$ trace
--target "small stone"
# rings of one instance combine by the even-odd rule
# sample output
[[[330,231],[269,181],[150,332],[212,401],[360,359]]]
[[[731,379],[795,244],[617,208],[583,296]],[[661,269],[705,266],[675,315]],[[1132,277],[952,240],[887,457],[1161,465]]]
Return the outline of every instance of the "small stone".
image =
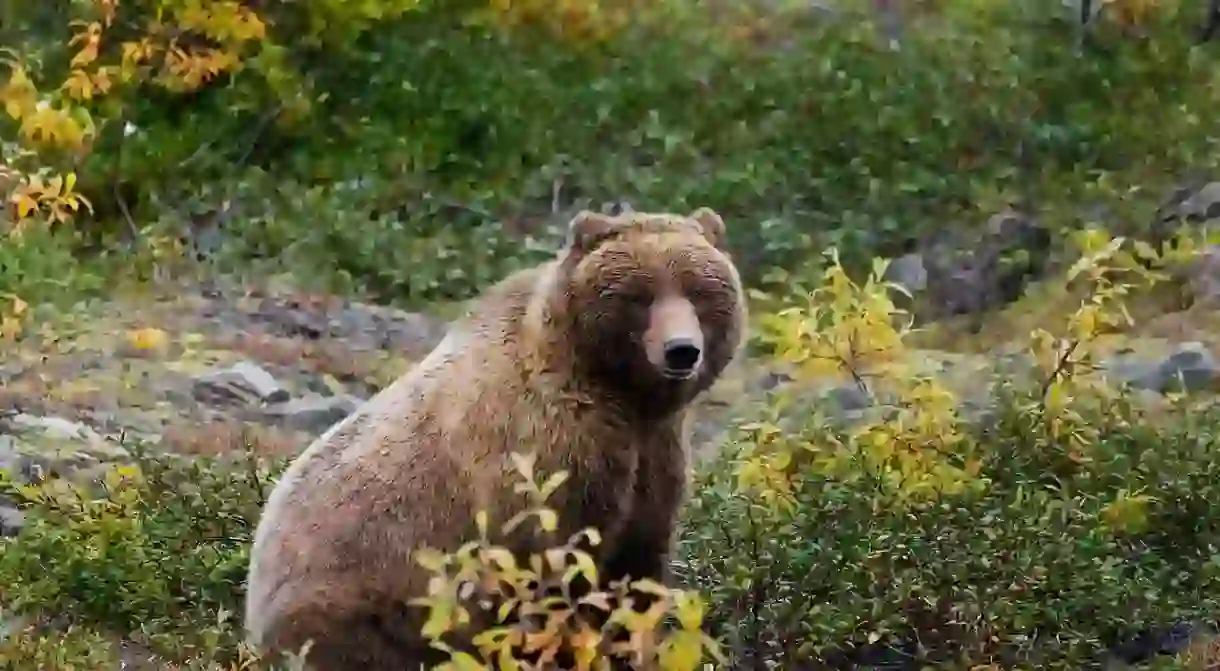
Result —
[[[834,387],[825,394],[825,398],[834,404],[839,413],[849,413],[866,409],[874,406],[874,399],[858,385],[853,383]]]
[[[120,445],[107,439],[87,425],[55,416],[41,416],[19,413],[0,421],[0,434],[11,434],[7,436],[0,435],[0,469],[17,470],[21,453],[31,452],[49,454],[61,453],[96,461],[120,461],[130,458],[129,452]]]
[[[208,402],[224,404],[255,405],[266,403],[281,403],[286,401],[292,396],[270,373],[253,363],[242,361],[227,369],[208,373],[195,380],[195,392],[197,397]]]
[[[0,538],[9,537],[13,537],[19,534],[24,526],[25,522],[25,514],[21,511],[7,504],[0,502]]]
[[[913,282],[921,281],[927,286],[917,314],[923,319],[935,320],[958,315],[978,315],[1019,300],[1029,283],[1041,279],[1045,271],[1045,262],[1053,239],[1046,227],[1029,216],[1013,210],[1005,210],[990,217],[978,233],[939,231],[920,244],[918,250],[926,277],[921,279],[917,272],[909,279]]]
[[[1217,389],[1220,385],[1220,361],[1200,342],[1187,342],[1176,346],[1172,352],[1159,362],[1142,360],[1135,355],[1124,356],[1108,365],[1109,370],[1136,389],[1147,389],[1163,393],[1173,391],[1195,392]]]
[[[1214,389],[1220,377],[1220,364],[1212,353],[1200,342],[1190,342],[1181,344],[1161,365],[1158,370],[1163,379],[1162,390],[1175,389],[1180,387],[1182,391],[1200,391]]]
[[[1220,299],[1220,245],[1212,245],[1200,251],[1196,258],[1191,261],[1185,271],[1190,300],[1192,304],[1214,306]]]
[[[924,263],[923,255],[919,253],[910,253],[893,260],[886,269],[885,278],[886,280],[902,286],[912,293],[921,291],[926,288],[928,280],[928,273]]]
[[[18,634],[29,625],[29,618],[25,616],[7,616],[0,613],[0,643],[11,637]]]
[[[1212,219],[1220,217],[1220,182],[1211,182],[1201,188],[1177,206],[1177,215],[1190,221],[1199,221]]]
[[[784,384],[792,382],[796,379],[790,374],[783,371],[767,371],[766,373],[758,383],[759,390],[764,392],[773,390]]]
[[[21,413],[9,417],[7,421],[13,431],[19,433],[39,432],[42,437],[52,440],[75,441],[83,441],[89,443],[101,442],[105,441],[96,431],[80,423],[57,417],[44,417]]]
[[[261,411],[265,417],[282,423],[290,428],[317,433],[321,433],[353,412],[362,404],[362,400],[351,395],[333,396],[324,396],[314,394],[270,406]]]

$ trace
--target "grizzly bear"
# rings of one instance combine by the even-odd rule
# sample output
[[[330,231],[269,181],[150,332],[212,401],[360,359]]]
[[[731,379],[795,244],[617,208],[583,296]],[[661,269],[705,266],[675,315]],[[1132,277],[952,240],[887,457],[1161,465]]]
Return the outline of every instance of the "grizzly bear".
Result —
[[[250,642],[265,653],[295,652],[309,641],[308,664],[321,671],[420,669],[444,661],[420,634],[425,611],[407,601],[425,594],[428,574],[412,556],[423,545],[449,552],[476,537],[475,512],[483,509],[500,524],[516,512],[510,453],[533,452],[540,472],[568,471],[569,478],[547,502],[559,513],[559,539],[590,526],[600,531],[603,542],[592,550],[602,581],[647,578],[665,582],[677,515],[686,495],[688,462],[687,409],[695,398],[711,386],[743,347],[747,315],[740,277],[727,252],[725,223],[712,209],[701,208],[687,216],[628,212],[614,217],[583,211],[569,222],[568,242],[555,260],[515,273],[483,293],[428,357],[310,445],[284,473],[267,500],[251,549],[245,622]]]

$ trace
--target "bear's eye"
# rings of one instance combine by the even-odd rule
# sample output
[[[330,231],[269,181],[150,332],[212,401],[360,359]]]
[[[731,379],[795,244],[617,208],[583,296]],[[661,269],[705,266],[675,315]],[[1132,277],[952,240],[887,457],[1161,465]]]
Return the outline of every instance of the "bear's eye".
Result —
[[[687,299],[693,303],[701,305],[714,300],[717,295],[722,292],[717,290],[717,288],[708,284],[706,280],[688,285],[685,292]]]
[[[647,305],[651,303],[652,297],[651,293],[646,287],[632,286],[624,286],[611,289],[608,293],[616,300],[635,305]]]

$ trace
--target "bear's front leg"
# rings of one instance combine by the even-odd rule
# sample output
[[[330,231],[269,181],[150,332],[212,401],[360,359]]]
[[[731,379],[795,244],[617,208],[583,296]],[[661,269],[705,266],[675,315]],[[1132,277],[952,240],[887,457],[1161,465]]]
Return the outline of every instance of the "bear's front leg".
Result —
[[[639,447],[638,465],[631,500],[630,513],[603,565],[603,584],[628,577],[631,581],[647,578],[667,585],[669,579],[669,559],[674,543],[674,536],[687,485],[686,460],[680,425],[674,425],[660,431]]]
[[[603,566],[601,580],[603,587],[608,587],[614,582],[625,579],[633,582],[640,579],[648,579],[667,585],[670,576],[669,561],[672,544],[672,534],[667,530],[668,524],[654,522],[640,523],[633,521],[618,537],[614,553],[607,557]]]
[[[625,580],[632,582],[643,579],[651,580],[667,586],[670,581],[669,561],[673,537],[672,529],[676,519],[676,508],[660,509],[651,501],[643,505],[637,499],[636,512],[618,536],[614,551],[603,563],[601,575],[602,589],[610,589],[614,583]],[[647,612],[658,601],[654,593],[628,587],[626,594],[630,606],[612,598],[612,605],[615,609],[627,607],[638,613]],[[608,631],[604,629],[607,620],[601,618],[599,625],[616,643],[624,643],[628,640],[626,631],[617,626]],[[611,668],[615,671],[628,671],[634,668],[627,658],[612,659]]]

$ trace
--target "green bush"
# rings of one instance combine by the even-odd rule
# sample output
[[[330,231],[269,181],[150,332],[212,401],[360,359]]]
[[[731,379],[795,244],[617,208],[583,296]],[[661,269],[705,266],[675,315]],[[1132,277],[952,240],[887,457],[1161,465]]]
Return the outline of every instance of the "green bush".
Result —
[[[1151,41],[1115,41],[1082,57],[1075,53],[1071,29],[1048,11],[1040,21],[996,12],[984,20],[929,33],[914,32],[900,53],[881,46],[869,25],[847,20],[810,25],[781,46],[763,47],[732,42],[705,26],[661,38],[626,32],[593,52],[570,50],[530,36],[441,23],[422,13],[370,35],[369,50],[341,56],[316,72],[320,89],[331,93],[311,125],[268,140],[260,165],[276,174],[287,168],[304,179],[345,180],[368,172],[385,174],[501,221],[521,212],[546,216],[558,183],[561,203],[626,199],[639,208],[680,209],[703,203],[750,225],[736,235],[751,282],[770,266],[793,267],[808,261],[812,251],[834,244],[857,263],[930,229],[1019,198],[1072,225],[1081,201],[1116,198],[1135,185],[1155,191],[1182,172],[1214,169],[1215,141],[1203,120],[1212,103],[1214,67],[1166,27]],[[405,232],[439,217],[460,226],[464,217],[425,210],[405,222]],[[151,138],[171,132],[150,115],[139,121]],[[186,122],[206,127],[213,116],[203,107]]]
[[[820,377],[837,371],[876,401],[871,413],[845,424],[814,413],[793,429],[782,430],[777,415],[743,426],[732,449],[701,475],[685,522],[683,574],[710,596],[717,635],[729,637],[736,664],[828,665],[832,668],[913,663],[968,668],[1086,668],[1140,636],[1173,626],[1211,624],[1220,612],[1216,473],[1220,408],[1212,401],[1179,402],[1158,408],[1095,376],[1100,336],[1123,322],[1122,301],[1145,279],[1161,279],[1121,249],[1124,241],[1098,233],[1082,238],[1083,253],[1065,280],[1087,288],[1075,312],[1030,334],[1029,373],[978,382],[994,388],[994,412],[966,422],[934,377],[911,375],[903,365],[904,316],[890,301],[880,265],[864,283],[851,281],[836,260],[807,304],[762,321],[781,355]],[[781,391],[768,406],[774,411],[787,405]]]
[[[18,614],[53,615],[59,623],[130,638],[173,661],[183,662],[195,658],[224,663],[237,658],[248,545],[264,499],[279,465],[269,472],[248,453],[200,462],[171,457],[152,457],[137,449],[134,464],[109,470],[96,489],[57,478],[35,487],[2,481],[6,495],[23,502],[28,511],[28,522],[17,537],[0,541],[0,584],[4,584],[3,608]],[[10,642],[0,644],[0,658],[29,669],[31,650]]]
[[[386,180],[367,179],[358,185],[308,186],[252,170],[228,194],[232,210],[214,230],[198,237],[194,250],[218,272],[264,275],[292,273],[298,286],[417,307],[441,301],[467,298],[515,269],[538,262],[552,255],[558,230],[542,229],[536,243],[511,236],[500,222],[478,210],[417,193],[413,204],[372,212],[380,194],[402,192]],[[183,217],[167,207],[166,214],[146,227],[145,234],[152,238],[173,238]],[[206,208],[204,198],[193,198],[187,203]]]
[[[958,0],[933,21],[911,26],[901,51],[891,51],[856,13],[829,19],[781,13],[756,41],[732,37],[751,23],[727,26],[690,12],[615,33],[596,45],[554,40],[527,26],[510,29],[465,20],[471,4],[427,4],[396,19],[364,25],[352,43],[285,44],[283,58],[309,85],[313,112],[306,117],[276,118],[275,107],[245,86],[210,86],[188,98],[136,97],[124,117],[135,129],[128,137],[108,131],[78,169],[110,231],[126,231],[113,194],[124,193],[140,225],[172,212],[184,220],[196,200],[212,209],[253,183],[261,197],[298,197],[293,181],[308,189],[362,180],[384,185],[354,189],[326,206],[346,210],[329,222],[287,214],[279,226],[293,238],[351,238],[439,252],[460,247],[447,238],[464,234],[477,241],[517,220],[546,221],[578,206],[625,199],[637,207],[673,210],[706,204],[743,223],[735,237],[749,282],[758,283],[769,267],[798,268],[824,247],[836,245],[852,265],[899,248],[909,239],[957,221],[969,225],[1010,201],[1022,202],[1058,226],[1076,227],[1088,206],[1117,203],[1122,224],[1141,227],[1163,192],[1187,174],[1215,170],[1217,139],[1207,121],[1217,101],[1210,46],[1195,47],[1186,39],[1187,19],[1171,12],[1146,26],[1146,40],[1106,35],[1078,54],[1070,13],[1051,1],[1014,9]],[[407,301],[421,294],[385,267],[408,262],[391,254],[349,269],[354,283]],[[301,270],[354,265],[351,245],[299,244]],[[358,234],[344,231],[364,214],[394,211],[402,215]],[[241,241],[251,228],[228,232],[241,259],[275,251]],[[458,283],[443,292],[469,296],[475,286]],[[513,235],[505,235],[505,255],[522,246]],[[499,277],[510,266],[492,264],[486,275]]]
[[[780,514],[737,489],[731,459],[702,475],[686,520],[684,575],[710,598],[713,629],[743,668],[768,660],[794,664],[874,665],[914,658],[922,664],[1080,669],[1097,662],[1105,647],[1181,622],[1212,623],[1220,609],[1220,565],[1213,550],[1218,544],[1216,470],[1220,414],[1212,407],[1192,420],[1160,429],[1143,426],[1105,429],[1092,463],[1072,476],[1064,475],[1065,459],[1038,444],[1027,417],[1010,410],[989,431],[970,437],[985,448],[979,476],[991,481],[985,493],[956,497],[912,512],[896,505],[868,477],[852,482],[808,473],[792,493],[796,505]],[[1153,497],[1147,502],[1135,496],[1136,531],[1117,533],[1105,526],[1105,514],[1126,492]],[[824,440],[824,435],[794,434],[783,440]]]

